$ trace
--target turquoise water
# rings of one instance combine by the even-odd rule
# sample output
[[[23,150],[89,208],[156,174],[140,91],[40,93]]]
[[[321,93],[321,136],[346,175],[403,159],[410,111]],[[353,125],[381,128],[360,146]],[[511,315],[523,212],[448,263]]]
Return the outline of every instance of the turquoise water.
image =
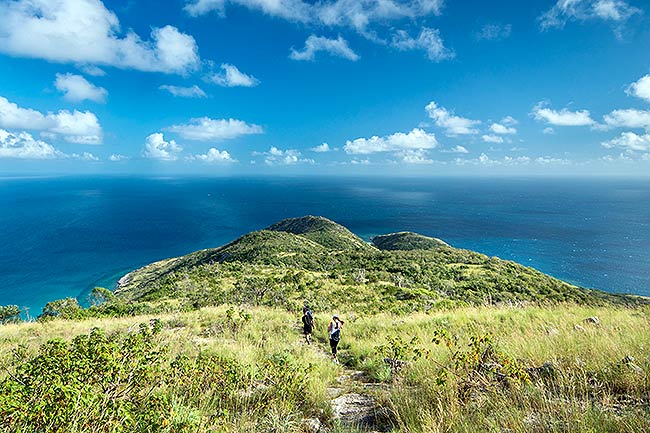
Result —
[[[111,288],[122,274],[153,261],[225,243],[244,233],[265,227],[283,218],[312,214],[330,217],[366,239],[374,235],[403,230],[410,230],[441,238],[453,245],[517,261],[579,285],[611,291],[650,295],[650,180],[438,179],[310,178],[248,178],[174,179],[62,177],[58,178],[0,179],[0,305],[15,304],[28,307],[35,316],[47,301],[73,295],[83,299],[96,284]]]

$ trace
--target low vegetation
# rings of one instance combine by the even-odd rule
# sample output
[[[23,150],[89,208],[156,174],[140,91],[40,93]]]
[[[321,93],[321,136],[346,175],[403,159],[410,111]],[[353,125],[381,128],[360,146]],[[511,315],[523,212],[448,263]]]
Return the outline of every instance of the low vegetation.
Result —
[[[650,432],[650,360],[649,341],[650,307],[645,299],[607,294],[575,287],[521,265],[449,246],[434,239],[400,232],[368,245],[347,230],[324,218],[309,217],[280,222],[262,231],[251,233],[225,246],[155,263],[127,275],[116,293],[96,287],[83,307],[73,298],[49,302],[36,322],[21,323],[18,306],[0,307],[0,431],[13,432],[353,432],[357,427],[341,422],[331,404],[332,392],[371,393],[383,422],[365,428],[401,432]],[[338,365],[328,355],[327,323],[334,312],[345,321]],[[306,345],[301,336],[300,314],[305,301],[313,307],[316,324],[313,345]],[[341,381],[357,370],[361,380]]]

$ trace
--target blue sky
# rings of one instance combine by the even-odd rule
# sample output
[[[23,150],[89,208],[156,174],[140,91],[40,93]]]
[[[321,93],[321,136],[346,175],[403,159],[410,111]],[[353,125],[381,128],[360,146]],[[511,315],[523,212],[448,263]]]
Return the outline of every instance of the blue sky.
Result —
[[[222,175],[260,173],[293,174],[500,175],[644,175],[650,172],[650,7],[640,0],[476,1],[426,0],[237,0],[108,1],[92,0],[0,0],[0,167],[0,174],[74,174],[81,173]]]

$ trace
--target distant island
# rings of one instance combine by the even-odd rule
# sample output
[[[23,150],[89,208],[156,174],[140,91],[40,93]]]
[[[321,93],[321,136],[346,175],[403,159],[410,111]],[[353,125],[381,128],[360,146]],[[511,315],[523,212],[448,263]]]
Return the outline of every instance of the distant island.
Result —
[[[505,431],[516,432],[581,431],[650,432],[650,359],[647,354],[650,305],[647,299],[580,288],[516,263],[451,246],[442,240],[407,231],[375,236],[369,244],[341,225],[321,216],[289,218],[220,246],[153,263],[122,276],[116,291],[95,287],[85,308],[74,297],[48,302],[37,322],[21,322],[17,306],[0,306],[0,430],[4,432],[254,432],[327,433],[449,431]],[[330,356],[328,326],[334,314],[344,320],[337,362]],[[306,306],[313,312],[315,326],[312,345],[302,336],[301,317]]]

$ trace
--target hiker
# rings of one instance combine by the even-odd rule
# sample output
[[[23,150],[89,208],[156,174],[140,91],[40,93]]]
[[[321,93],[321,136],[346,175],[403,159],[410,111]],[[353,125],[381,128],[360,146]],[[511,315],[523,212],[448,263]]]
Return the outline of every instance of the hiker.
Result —
[[[343,321],[339,319],[338,315],[334,315],[333,318],[328,327],[329,336],[330,344],[334,361],[338,363],[337,352],[337,347],[341,337],[341,329],[344,323]]]
[[[305,339],[308,345],[311,344],[311,335],[313,331],[314,325],[314,319],[311,311],[310,310],[308,305],[303,306],[303,314],[302,318],[303,326],[303,332],[305,336]]]

